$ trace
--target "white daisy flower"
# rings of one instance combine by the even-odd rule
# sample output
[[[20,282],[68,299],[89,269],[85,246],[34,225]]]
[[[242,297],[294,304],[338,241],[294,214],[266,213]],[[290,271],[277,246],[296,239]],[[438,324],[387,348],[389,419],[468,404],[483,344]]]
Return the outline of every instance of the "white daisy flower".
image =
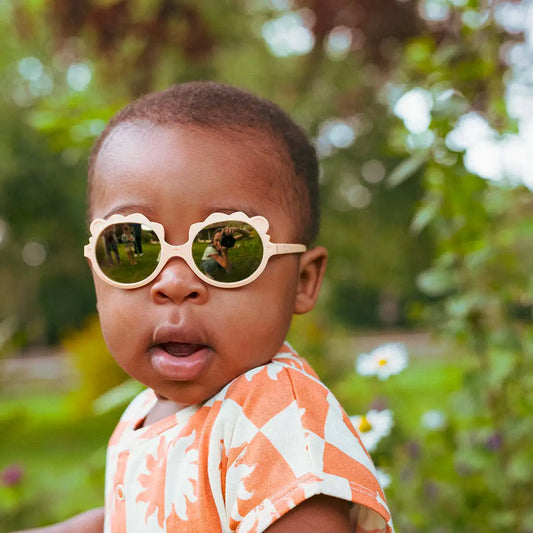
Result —
[[[445,414],[441,411],[437,410],[429,410],[424,412],[421,418],[421,423],[424,428],[435,431],[443,429],[447,422]]]
[[[361,375],[376,375],[380,380],[384,380],[394,374],[398,374],[407,367],[408,359],[407,349],[403,343],[386,343],[376,348],[369,353],[363,353],[358,356],[356,362],[356,370]]]
[[[374,450],[382,438],[389,435],[393,426],[393,412],[389,409],[380,411],[374,410],[367,411],[366,415],[361,415],[351,416],[350,419],[355,428],[358,432],[361,439],[365,447],[369,452]]]

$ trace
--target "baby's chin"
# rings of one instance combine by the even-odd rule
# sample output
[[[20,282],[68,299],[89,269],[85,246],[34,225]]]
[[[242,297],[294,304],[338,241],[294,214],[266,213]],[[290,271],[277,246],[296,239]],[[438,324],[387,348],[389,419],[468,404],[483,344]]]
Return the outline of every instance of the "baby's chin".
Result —
[[[275,354],[267,357],[259,358],[245,366],[230,367],[230,365],[226,365],[222,368],[215,366],[217,358],[213,349],[202,347],[197,350],[192,350],[191,355],[182,352],[169,354],[169,350],[163,350],[159,347],[155,347],[152,351],[152,366],[155,371],[151,376],[154,381],[145,384],[153,389],[157,397],[161,402],[168,401],[173,403],[180,408],[204,403],[217,394],[231,382],[248,371],[266,364],[271,361]]]
[[[203,387],[200,385],[196,385],[179,383],[153,389],[158,401],[163,402],[170,402],[176,405],[178,410],[194,405],[202,404],[214,396],[224,388],[226,384],[214,387]]]

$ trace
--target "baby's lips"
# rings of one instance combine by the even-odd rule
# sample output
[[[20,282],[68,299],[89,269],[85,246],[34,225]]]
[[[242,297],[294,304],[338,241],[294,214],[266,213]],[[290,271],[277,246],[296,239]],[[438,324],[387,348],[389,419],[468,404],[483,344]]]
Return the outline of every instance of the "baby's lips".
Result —
[[[167,342],[159,344],[162,349],[171,355],[177,357],[187,357],[200,350],[204,348],[206,345],[175,342]]]

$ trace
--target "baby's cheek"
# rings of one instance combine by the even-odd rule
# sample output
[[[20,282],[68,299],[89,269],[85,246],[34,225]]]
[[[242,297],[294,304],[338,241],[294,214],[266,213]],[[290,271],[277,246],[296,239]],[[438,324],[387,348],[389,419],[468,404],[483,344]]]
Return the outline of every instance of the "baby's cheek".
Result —
[[[109,351],[116,359],[115,352],[117,347],[115,345],[116,341],[115,340],[117,332],[115,328],[111,327],[110,322],[106,314],[105,310],[99,310],[100,321],[102,334]]]
[[[119,353],[121,346],[126,346],[130,341],[134,341],[137,328],[134,321],[131,316],[131,306],[114,302],[104,288],[104,291],[97,290],[97,308],[100,320],[101,329],[105,341],[111,353],[115,358]],[[128,307],[130,312],[128,313]]]

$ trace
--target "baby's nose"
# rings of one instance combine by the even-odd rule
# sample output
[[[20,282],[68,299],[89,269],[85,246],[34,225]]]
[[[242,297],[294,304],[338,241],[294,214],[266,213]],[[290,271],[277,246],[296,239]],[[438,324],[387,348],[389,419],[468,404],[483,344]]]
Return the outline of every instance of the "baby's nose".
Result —
[[[157,303],[162,303],[170,301],[178,305],[182,304],[186,301],[199,304],[204,303],[207,299],[208,292],[207,287],[193,272],[183,259],[179,258],[172,258],[167,263],[151,285],[150,292],[152,299]]]

